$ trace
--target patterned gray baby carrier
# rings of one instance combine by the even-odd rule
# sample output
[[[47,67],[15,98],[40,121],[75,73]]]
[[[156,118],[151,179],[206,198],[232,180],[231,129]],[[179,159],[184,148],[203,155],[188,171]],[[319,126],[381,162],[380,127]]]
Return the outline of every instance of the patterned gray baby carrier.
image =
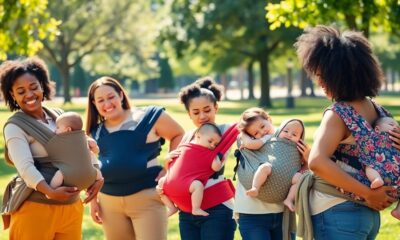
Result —
[[[259,191],[258,198],[263,201],[271,203],[281,203],[286,198],[292,183],[292,177],[301,169],[301,156],[295,143],[287,139],[277,138],[282,129],[291,121],[298,121],[302,124],[302,122],[296,119],[292,119],[283,123],[271,139],[264,144],[259,150],[254,150],[244,149],[236,150],[235,155],[238,161],[238,165],[236,166],[236,170],[240,183],[247,189],[251,188],[254,175],[258,167],[265,162],[270,162],[272,166],[272,170],[267,180],[262,186]],[[238,146],[240,146],[240,138],[237,142]],[[302,139],[304,138],[304,132],[303,130]]]

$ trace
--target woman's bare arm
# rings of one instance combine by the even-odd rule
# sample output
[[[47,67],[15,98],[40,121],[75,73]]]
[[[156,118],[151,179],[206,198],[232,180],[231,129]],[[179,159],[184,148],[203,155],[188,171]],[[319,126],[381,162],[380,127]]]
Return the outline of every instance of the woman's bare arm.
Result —
[[[170,142],[169,149],[169,151],[176,149],[180,142],[184,134],[184,130],[183,129],[170,115],[165,112],[163,112],[157,121],[155,125],[155,128],[157,135],[164,138]]]
[[[348,174],[330,159],[339,144],[341,140],[345,138],[348,130],[341,118],[337,114],[332,111],[327,111],[323,118],[319,129],[315,137],[313,146],[311,150],[308,164],[310,169],[317,175],[333,185],[360,196],[365,199],[368,206],[377,210],[381,210],[389,206],[396,200],[388,195],[387,192],[394,189],[391,187],[383,187],[373,190],[359,182]]]

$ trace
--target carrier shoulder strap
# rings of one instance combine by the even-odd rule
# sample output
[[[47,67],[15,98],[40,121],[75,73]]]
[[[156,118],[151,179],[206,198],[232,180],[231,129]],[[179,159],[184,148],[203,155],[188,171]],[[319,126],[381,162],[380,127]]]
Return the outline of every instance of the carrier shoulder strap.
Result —
[[[44,125],[28,115],[22,112],[17,112],[8,119],[3,128],[3,133],[6,126],[11,123],[16,125],[39,142],[44,146],[45,146],[50,139],[54,136],[54,132]],[[58,109],[54,109],[44,108],[47,114],[54,119],[62,113],[62,111]],[[12,164],[9,158],[7,145],[5,143],[5,158],[8,163]]]

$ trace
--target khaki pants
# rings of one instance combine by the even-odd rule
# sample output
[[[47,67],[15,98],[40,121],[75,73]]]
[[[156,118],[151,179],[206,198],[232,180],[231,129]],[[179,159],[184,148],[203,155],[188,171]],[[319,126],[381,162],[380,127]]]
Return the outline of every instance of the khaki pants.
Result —
[[[107,240],[163,240],[167,238],[167,219],[166,210],[154,188],[151,189],[146,189],[134,194],[126,196],[113,196],[102,193],[99,193],[98,197],[100,206],[101,215],[103,222],[103,226]]]
[[[28,201],[26,201],[17,212],[13,213],[11,217],[10,230],[10,240],[34,240],[38,239],[43,240],[78,240],[82,239],[82,228],[83,206],[82,201],[77,201],[76,203],[65,205],[56,205],[44,204]]]

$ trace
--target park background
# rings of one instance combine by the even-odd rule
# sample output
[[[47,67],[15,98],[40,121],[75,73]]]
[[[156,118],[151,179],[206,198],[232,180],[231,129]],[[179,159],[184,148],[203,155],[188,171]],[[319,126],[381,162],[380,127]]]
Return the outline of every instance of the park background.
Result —
[[[400,58],[400,0],[289,0],[285,1],[245,0],[86,0],[45,1],[41,0],[0,0],[0,61],[22,57],[37,55],[44,59],[49,67],[51,78],[55,82],[56,97],[49,105],[80,112],[84,116],[87,89],[91,82],[101,76],[107,75],[118,79],[128,90],[134,106],[161,105],[187,130],[193,127],[183,107],[177,100],[177,93],[181,87],[194,81],[199,77],[209,75],[225,86],[226,91],[217,122],[235,122],[246,107],[259,106],[266,108],[272,116],[276,126],[285,118],[297,117],[305,121],[307,143],[312,144],[313,133],[319,124],[323,111],[330,103],[301,68],[296,58],[293,44],[304,28],[318,24],[334,25],[341,29],[353,29],[361,31],[369,38],[385,72],[386,78],[377,101],[389,109],[396,119],[400,121],[400,86],[399,82]],[[400,239],[400,225],[386,209],[382,214],[382,226],[378,239]],[[4,163],[4,140],[0,139],[0,195],[16,170]],[[103,237],[101,228],[93,223],[86,208],[83,227],[83,239],[98,239]],[[169,239],[179,239],[177,220],[176,215],[169,220]],[[0,135],[5,121],[11,115],[3,103],[0,109]],[[235,159],[231,155],[227,163],[226,176],[232,178]],[[0,230],[0,240],[7,239],[7,232]],[[167,150],[165,146],[160,159],[165,156]],[[241,239],[237,230],[236,239]]]

